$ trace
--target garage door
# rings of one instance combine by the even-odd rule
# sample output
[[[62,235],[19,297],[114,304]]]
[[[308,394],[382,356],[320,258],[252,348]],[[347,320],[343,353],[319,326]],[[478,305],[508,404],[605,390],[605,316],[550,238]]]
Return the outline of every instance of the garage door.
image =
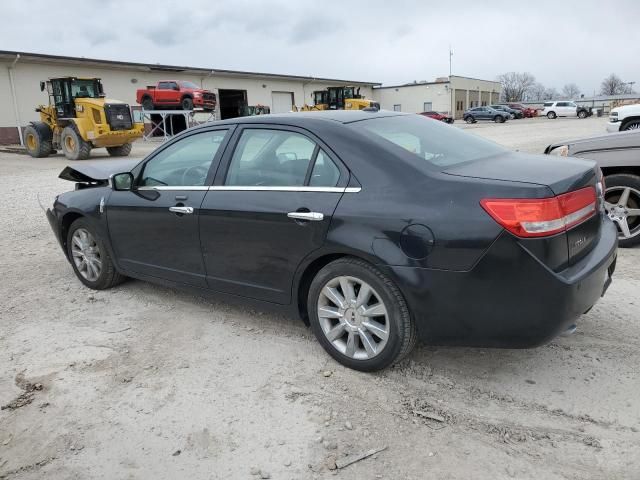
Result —
[[[286,113],[292,111],[293,99],[293,92],[272,92],[272,106],[271,113]]]

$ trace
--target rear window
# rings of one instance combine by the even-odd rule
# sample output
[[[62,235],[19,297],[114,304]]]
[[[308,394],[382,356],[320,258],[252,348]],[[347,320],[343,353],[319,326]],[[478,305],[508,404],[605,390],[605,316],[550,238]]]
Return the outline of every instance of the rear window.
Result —
[[[439,122],[435,122],[418,115],[402,115],[404,116],[380,117],[352,123],[350,125],[366,134],[398,146],[432,165],[445,167],[503,153],[505,149],[487,140],[482,139],[452,126]]]

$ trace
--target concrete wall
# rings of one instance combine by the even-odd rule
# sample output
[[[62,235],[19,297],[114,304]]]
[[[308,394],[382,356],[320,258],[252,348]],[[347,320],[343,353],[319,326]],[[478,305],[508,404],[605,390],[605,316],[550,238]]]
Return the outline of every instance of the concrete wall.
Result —
[[[39,82],[48,78],[60,76],[97,77],[102,79],[107,98],[112,98],[136,105],[136,90],[164,79],[188,80],[217,93],[217,89],[232,89],[247,90],[248,105],[262,104],[272,107],[272,91],[292,92],[296,106],[312,103],[312,92],[331,86],[343,86],[345,82],[312,82],[294,79],[253,78],[217,75],[210,76],[196,73],[154,72],[135,67],[129,68],[54,63],[21,61],[13,68],[20,124],[25,127],[30,121],[39,120],[39,114],[34,111],[36,105],[49,103],[46,93],[40,91]],[[7,68],[10,63],[0,61],[0,143],[18,143],[18,137]],[[369,98],[373,97],[371,87],[362,86],[360,93]]]
[[[424,102],[432,102],[432,110],[437,111],[449,111],[450,99],[448,89],[448,83],[440,83],[438,84],[416,84],[404,86],[376,88],[374,90],[374,99],[379,102],[382,109],[389,110],[393,110],[393,105],[401,105],[401,112],[418,113],[424,111]]]

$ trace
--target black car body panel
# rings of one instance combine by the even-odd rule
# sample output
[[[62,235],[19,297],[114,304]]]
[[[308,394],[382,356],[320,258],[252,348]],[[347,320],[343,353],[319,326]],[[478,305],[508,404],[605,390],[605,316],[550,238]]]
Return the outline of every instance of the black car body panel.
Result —
[[[359,122],[400,115],[393,112],[336,111],[260,116],[210,123],[182,133],[135,166],[136,161],[79,165],[65,170],[64,178],[85,184],[85,188],[59,195],[47,216],[66,254],[66,229],[77,216],[87,217],[104,241],[118,270],[125,275],[206,294],[218,295],[305,315],[305,289],[318,266],[345,255],[355,256],[379,267],[395,281],[406,300],[424,342],[441,344],[501,346],[531,346],[543,343],[566,328],[597,301],[615,262],[616,243],[615,228],[600,213],[570,231],[550,237],[523,239],[508,233],[481,208],[481,198],[543,198],[596,183],[592,162],[566,159],[559,169],[558,160],[506,152],[454,165],[430,164],[404,148],[366,133]],[[279,128],[302,133],[322,147],[341,171],[335,190],[244,191],[224,188],[225,177],[239,132],[244,128]],[[204,188],[144,189],[117,192],[104,184],[111,174],[131,170],[137,178],[145,163],[189,134],[228,129],[228,134],[213,161]],[[287,218],[287,213],[305,208],[324,214],[323,221],[304,223]],[[166,210],[176,203],[194,208],[194,216],[178,216]],[[427,128],[455,130],[448,126],[422,118]]]

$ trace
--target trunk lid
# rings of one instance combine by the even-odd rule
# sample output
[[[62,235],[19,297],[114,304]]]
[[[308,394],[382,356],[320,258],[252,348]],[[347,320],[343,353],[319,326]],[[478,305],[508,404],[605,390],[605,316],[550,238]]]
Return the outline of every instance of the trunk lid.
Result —
[[[595,189],[599,180],[595,162],[587,160],[543,155],[532,155],[516,153],[507,153],[463,164],[458,164],[442,172],[449,175],[507,182],[533,184],[549,187],[548,197],[556,196],[590,186]],[[595,215],[564,232],[547,237],[520,239],[521,244],[556,271],[576,263],[590,251],[599,237],[603,212],[602,213],[599,189]],[[544,260],[551,257],[555,259],[552,266]],[[560,255],[558,248],[563,248],[567,250]],[[555,254],[550,255],[550,249],[556,249]],[[557,261],[562,257],[566,258],[566,262]],[[558,242],[560,236],[565,239]]]

